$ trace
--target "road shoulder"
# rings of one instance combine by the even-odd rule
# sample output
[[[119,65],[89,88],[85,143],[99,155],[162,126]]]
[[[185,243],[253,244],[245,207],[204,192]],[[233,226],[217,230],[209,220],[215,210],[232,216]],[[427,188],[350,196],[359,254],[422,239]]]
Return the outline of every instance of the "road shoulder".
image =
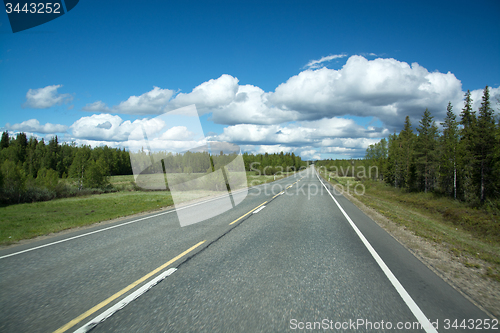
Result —
[[[365,205],[350,194],[344,191],[343,196],[355,205],[381,227],[385,230],[397,241],[406,248],[417,258],[451,286],[492,317],[500,318],[500,283],[491,279],[487,279],[483,277],[479,269],[472,267],[467,267],[460,261],[460,257],[455,256],[446,245],[431,242],[414,234],[403,226],[398,225],[373,209]],[[473,259],[467,258],[468,261],[477,264],[481,267],[488,267],[487,263],[481,260],[474,258]]]

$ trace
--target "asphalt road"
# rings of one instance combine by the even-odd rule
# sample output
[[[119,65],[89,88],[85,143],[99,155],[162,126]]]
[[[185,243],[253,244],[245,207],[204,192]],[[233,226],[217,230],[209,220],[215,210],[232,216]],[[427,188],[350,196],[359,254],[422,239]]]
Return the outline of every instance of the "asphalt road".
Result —
[[[394,332],[427,330],[414,328],[428,320],[437,326],[439,332],[463,332],[463,325],[475,328],[486,320],[492,321],[488,316],[437,276],[368,217],[341,195],[330,194],[320,181],[313,169],[309,168],[296,176],[250,189],[247,198],[233,209],[197,224],[181,227],[175,211],[158,213],[55,237],[50,239],[0,251],[0,332],[71,332],[93,327],[92,332],[189,332],[193,331],[254,332],[309,331],[310,327],[322,331],[343,328],[347,331],[385,331]],[[170,275],[95,327],[86,324],[100,321],[99,315],[108,313],[152,284],[154,279],[164,273]],[[211,207],[218,210],[218,199],[183,208],[199,215]]]

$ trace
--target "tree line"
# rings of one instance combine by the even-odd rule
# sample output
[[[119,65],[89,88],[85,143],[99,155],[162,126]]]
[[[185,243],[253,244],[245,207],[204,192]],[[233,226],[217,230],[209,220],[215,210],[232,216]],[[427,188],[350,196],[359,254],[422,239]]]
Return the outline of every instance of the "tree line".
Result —
[[[9,136],[8,132],[3,132],[0,142],[0,201],[4,203],[12,203],[29,202],[52,199],[56,197],[62,197],[78,195],[78,191],[85,189],[102,189],[109,185],[109,176],[131,174],[132,171],[128,152],[124,149],[110,148],[106,146],[93,148],[86,145],[78,146],[74,143],[69,144],[65,142],[60,144],[57,136],[50,139],[47,144],[44,139],[39,140],[33,136],[28,139],[26,133],[19,133],[14,137]],[[74,184],[60,181],[67,178],[73,179]]]
[[[164,172],[171,173],[203,173],[218,169],[224,166],[231,167],[231,163],[237,155],[236,153],[226,153],[222,152],[210,154],[207,152],[194,152],[188,151],[182,154],[176,154],[169,152],[162,151],[151,153],[141,151],[136,153],[131,154],[134,166],[143,173],[147,174],[160,173]],[[288,153],[281,152],[272,154],[267,153],[254,155],[255,154],[244,153],[243,156],[245,171],[253,171],[258,174],[269,175],[298,170],[306,166],[306,162],[302,160],[300,156],[297,156],[293,153]]]
[[[57,135],[50,139],[47,144],[44,139],[39,140],[35,137],[27,138],[26,133],[19,133],[15,136],[9,136],[9,132],[3,132],[0,142],[0,203],[16,203],[48,200],[58,197],[64,197],[113,190],[109,180],[109,176],[120,175],[133,175],[130,153],[124,149],[112,148],[105,146],[92,147],[88,145],[78,146],[74,143],[59,143]],[[188,173],[204,173],[227,164],[235,157],[230,154],[217,154],[213,156],[205,152],[187,152],[183,154],[175,154],[164,152],[157,152],[154,159],[163,161],[163,165],[158,163],[152,164],[147,172],[162,172],[161,168],[166,168],[167,172]],[[246,171],[255,171],[264,174],[274,174],[280,171],[296,170],[305,165],[304,161],[293,153],[284,153],[278,154],[243,154]],[[152,155],[143,151],[131,154],[145,164],[150,163]]]
[[[439,130],[429,110],[425,110],[415,133],[409,117],[406,117],[403,130],[399,134],[395,133],[375,144],[369,146],[366,152],[365,159],[369,164],[377,166],[379,170],[378,178],[395,187],[409,191],[436,192],[464,201],[474,206],[483,205],[486,201],[500,198],[500,122],[496,122],[494,111],[491,106],[488,85],[483,92],[481,105],[476,113],[472,108],[471,91],[467,91],[459,119],[455,116],[451,102],[447,106],[446,116],[442,124],[442,131]]]

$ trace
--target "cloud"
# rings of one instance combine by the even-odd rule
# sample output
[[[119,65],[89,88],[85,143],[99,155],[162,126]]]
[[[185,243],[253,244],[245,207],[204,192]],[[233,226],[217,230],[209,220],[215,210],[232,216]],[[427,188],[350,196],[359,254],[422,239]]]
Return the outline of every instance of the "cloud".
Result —
[[[271,92],[267,92],[255,85],[239,85],[238,78],[225,74],[196,86],[191,92],[173,95],[173,90],[155,88],[151,91],[140,96],[133,96],[117,105],[110,108],[101,100],[87,105],[82,109],[96,112],[142,114],[157,114],[189,105],[195,104],[200,115],[210,113],[212,122],[225,125],[249,124],[264,125],[279,124],[294,121],[308,121],[345,116],[376,117],[392,132],[401,128],[405,116],[409,115],[413,123],[418,122],[424,110],[428,107],[437,121],[444,118],[448,101],[452,102],[456,111],[460,110],[463,104],[463,95],[461,83],[452,73],[431,72],[416,63],[410,64],[390,58],[380,58],[368,60],[362,56],[356,55],[349,57],[341,69],[315,68],[328,61],[347,56],[344,54],[327,56],[308,64],[309,68],[290,78]]]
[[[174,90],[156,88],[139,96],[133,96],[115,106],[109,107],[102,100],[86,105],[82,110],[108,113],[81,118],[71,126],[74,138],[81,141],[112,142],[121,146],[134,126],[153,120],[139,119],[131,123],[109,113],[157,114],[194,104],[200,115],[210,113],[210,120],[217,124],[228,125],[220,134],[210,133],[210,139],[238,143],[245,151],[262,152],[292,152],[313,158],[319,154],[343,155],[347,157],[363,157],[366,147],[403,126],[404,116],[409,115],[415,128],[425,108],[429,109],[437,122],[444,118],[448,101],[452,102],[455,112],[459,114],[463,105],[462,83],[451,73],[430,72],[417,63],[410,64],[393,59],[381,58],[370,60],[358,55],[349,57],[343,67],[337,70],[320,66],[327,62],[347,55],[333,55],[309,62],[306,69],[281,84],[273,91],[267,92],[257,86],[239,84],[238,78],[226,74],[198,85],[191,92],[174,95]],[[197,143],[187,127],[179,126],[171,128],[150,142],[151,147],[165,147],[166,141],[172,147],[180,148]],[[345,116],[368,117],[377,122],[378,126],[362,125]],[[472,91],[473,106],[476,111],[481,103],[482,89]],[[496,97],[500,98],[500,88],[490,88],[492,107],[497,111]],[[160,129],[164,124],[152,124]],[[136,143],[140,149],[140,137]]]
[[[463,96],[461,88],[461,82],[451,73],[429,72],[417,63],[409,64],[392,59],[379,59],[368,60],[360,56],[351,56],[340,70],[322,68],[315,70],[306,70],[290,78],[284,83],[278,86],[274,93],[269,94],[268,99],[273,106],[283,110],[293,110],[301,114],[299,119],[312,120],[346,115],[363,116],[374,116],[392,128],[401,128],[404,117],[408,115],[415,120],[419,119],[427,107],[437,119],[444,117],[448,100],[454,105],[461,103]]]
[[[110,109],[106,104],[101,101],[95,101],[97,102],[87,104],[87,105],[82,108],[83,111],[96,112],[109,112],[110,110]]]
[[[108,141],[118,142],[128,140],[130,133],[138,126],[143,126],[153,133],[160,131],[166,124],[160,119],[138,119],[132,122],[130,121],[123,121],[121,117],[117,115],[103,114],[95,114],[88,117],[82,117],[70,126],[73,138],[83,140]]]
[[[344,66],[338,70],[324,68],[304,70],[278,86],[274,92],[266,92],[254,85],[238,85],[238,79],[227,74],[197,86],[191,93],[178,95],[169,102],[166,109],[170,110],[194,103],[201,114],[212,112],[212,122],[227,125],[247,124],[268,125],[293,121],[314,120],[346,116],[375,117],[380,120],[392,131],[400,129],[405,116],[409,115],[413,122],[418,122],[425,108],[429,108],[436,120],[444,118],[448,101],[455,106],[462,104],[463,94],[460,81],[451,73],[430,72],[416,63],[410,64],[393,59],[380,58],[372,60],[356,55],[349,58]],[[324,62],[345,55],[333,55],[309,63],[312,67]]]
[[[146,149],[180,152],[195,147],[206,145],[206,140],[198,137],[185,126],[174,126],[169,128],[167,123],[163,120],[159,118],[148,119],[146,118],[133,121],[124,121],[119,115],[101,114],[96,114],[88,117],[82,117],[70,126],[71,131],[71,135],[64,140],[69,141],[74,141],[78,144],[88,144],[92,146],[105,145],[116,147],[123,147],[135,151]],[[144,130],[133,131],[139,127],[143,129],[147,129],[148,140],[146,141],[143,136]]]
[[[33,132],[46,134],[51,133],[58,133],[67,132],[68,126],[57,124],[45,123],[47,124],[41,125],[37,119],[31,119],[21,123],[12,125],[8,123],[4,126],[6,130],[12,130],[22,132]]]
[[[174,94],[173,90],[166,89],[162,89],[158,87],[154,87],[152,90],[139,96],[130,96],[127,100],[122,102],[117,106],[113,107],[113,111],[118,113],[133,114],[158,114],[162,112],[163,108]]]
[[[109,121],[107,121],[101,124],[97,125],[97,128],[109,129],[113,126],[112,125]]]
[[[228,105],[235,100],[238,89],[238,79],[229,75],[225,74],[216,79],[212,79],[197,86],[189,93],[180,93],[169,103],[168,110],[172,110],[193,104],[195,104],[199,113],[203,114]],[[239,100],[245,96],[238,96]]]
[[[276,124],[296,120],[300,116],[298,112],[279,109],[271,105],[268,101],[269,94],[264,92],[261,88],[251,85],[238,86],[237,93],[232,101],[225,105],[222,105],[215,109],[211,109],[212,113],[212,121],[219,124],[233,125],[242,123],[249,124]]]
[[[301,151],[300,156],[305,159],[307,160],[312,159],[314,160],[321,159],[321,155],[320,154],[317,150],[313,149],[307,149],[309,150],[305,150]]]
[[[290,111],[286,111],[270,106],[267,100],[268,94],[264,92],[261,88],[251,85],[238,85],[239,80],[231,75],[225,74],[218,78],[210,80],[201,84],[193,89],[191,93],[179,93],[168,105],[166,110],[172,110],[189,105],[195,104],[199,114],[212,113],[212,121],[219,124],[231,125],[243,123],[254,124],[274,124],[293,120],[297,117],[297,113]]]
[[[68,103],[72,101],[73,97],[69,94],[61,94],[57,93],[57,89],[62,87],[62,85],[51,85],[43,88],[33,89],[29,89],[26,95],[26,102],[22,104],[22,108],[29,108],[44,109],[49,108],[55,105],[60,105],[64,103]]]
[[[84,111],[129,114],[139,115],[160,114],[164,111],[165,106],[173,95],[175,91],[167,89],[162,89],[155,86],[152,90],[139,96],[131,96],[126,100],[110,108],[103,101],[98,101],[88,104],[81,109]]]
[[[307,121],[299,122],[285,126],[277,125],[268,125],[240,124],[224,128],[223,133],[215,137],[216,140],[236,143],[240,145],[279,145],[291,147],[298,147],[307,146],[318,147],[337,146],[367,149],[368,145],[378,141],[379,138],[386,136],[391,133],[386,129],[377,128],[370,126],[366,128],[356,124],[353,120],[341,118],[333,118],[314,121]]]
[[[348,55],[344,53],[342,54],[325,56],[318,60],[312,60],[304,66],[304,68],[315,69],[321,67],[324,62],[328,62],[335,59],[342,58],[346,57]]]
[[[191,132],[184,126],[175,126],[171,128],[170,128],[163,133],[160,137],[160,139],[165,140],[181,141],[185,141],[194,139],[195,135],[195,133]]]

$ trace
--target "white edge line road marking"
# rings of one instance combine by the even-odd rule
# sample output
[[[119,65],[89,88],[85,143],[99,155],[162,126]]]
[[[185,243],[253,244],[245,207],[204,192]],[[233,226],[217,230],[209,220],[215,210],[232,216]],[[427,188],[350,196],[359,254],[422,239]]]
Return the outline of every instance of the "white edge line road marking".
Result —
[[[430,321],[421,310],[388,267],[354,223],[341,206],[322,181],[315,170],[316,176],[321,183],[325,188],[331,197],[345,217],[370,253],[402,298],[413,314],[420,323],[424,330],[429,333],[437,333],[437,330],[433,326]]]
[[[39,246],[32,248],[16,252],[6,255],[0,256],[0,260],[9,257],[39,249],[64,242],[83,237],[93,234],[112,229],[151,218],[174,212],[178,210],[189,208],[195,206],[216,200],[221,199],[221,197],[212,198],[198,203],[186,206],[181,207],[157,214],[138,219],[113,226],[101,229],[87,233],[72,237],[50,243]],[[247,190],[249,190],[256,187],[247,187]],[[233,193],[237,193],[246,189],[242,189]],[[270,183],[266,183],[258,186],[271,184]]]
[[[262,206],[253,212],[253,214],[255,214],[259,212],[267,206],[264,206],[266,205]]]
[[[175,272],[178,268],[171,268],[166,271],[128,296],[123,299],[98,316],[94,318],[83,326],[73,332],[78,333],[84,333],[89,331],[100,323],[104,321],[118,311],[122,309],[131,302],[139,297],[168,276]]]

